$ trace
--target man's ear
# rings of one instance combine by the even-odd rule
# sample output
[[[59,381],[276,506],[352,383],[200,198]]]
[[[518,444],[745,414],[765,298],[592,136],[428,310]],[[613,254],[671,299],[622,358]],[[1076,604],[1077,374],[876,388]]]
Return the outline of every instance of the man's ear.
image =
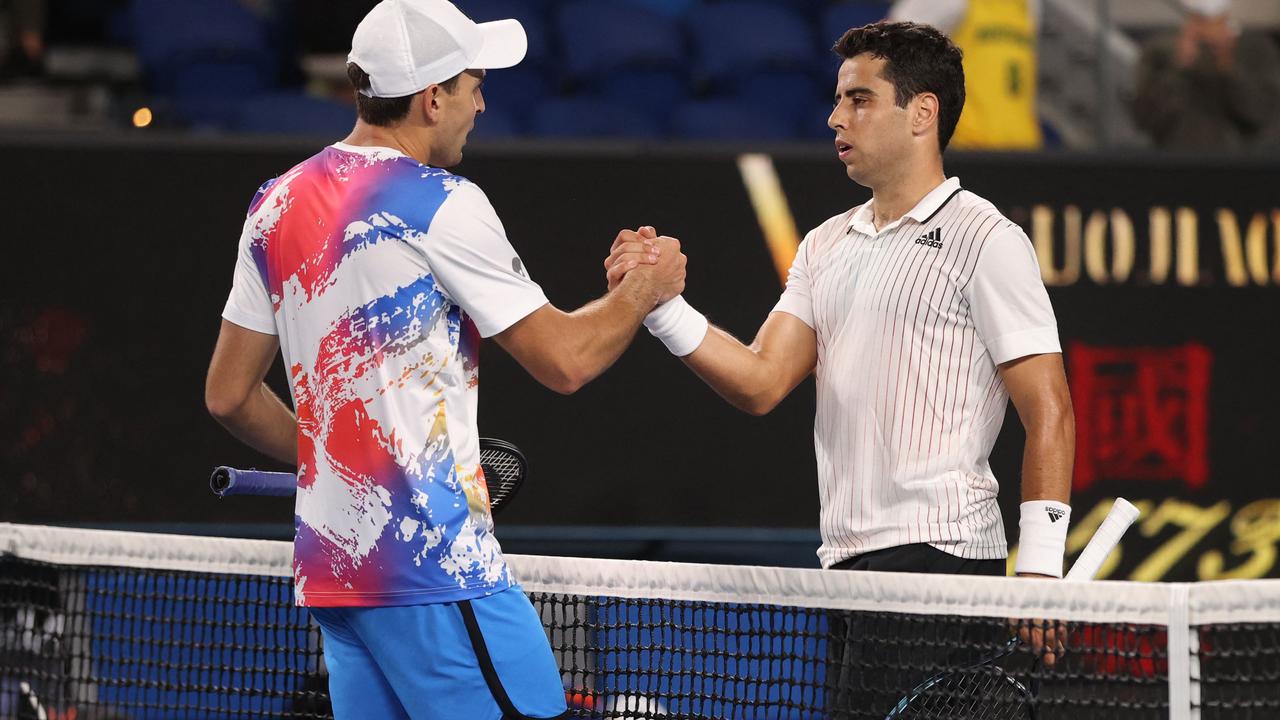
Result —
[[[911,103],[912,111],[912,124],[913,134],[919,136],[928,134],[939,125],[940,101],[934,93],[928,92],[923,92],[914,97]]]
[[[419,107],[423,117],[429,124],[434,124],[439,118],[439,114],[441,110],[440,96],[443,92],[443,88],[439,84],[434,84],[427,87],[420,95]]]

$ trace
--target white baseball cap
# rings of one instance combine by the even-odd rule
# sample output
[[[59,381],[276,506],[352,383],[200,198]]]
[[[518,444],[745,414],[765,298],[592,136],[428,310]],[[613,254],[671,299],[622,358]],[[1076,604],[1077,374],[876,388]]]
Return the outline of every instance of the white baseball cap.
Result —
[[[366,15],[355,30],[348,62],[357,64],[370,78],[370,88],[360,90],[363,94],[374,97],[391,98],[412,95],[431,85],[445,81],[468,69],[498,69],[514,66],[524,58],[527,50],[527,38],[524,28],[517,20],[509,19],[477,24],[446,0],[382,0]]]
[[[1231,4],[1230,0],[1182,0],[1182,4],[1185,10],[1190,13],[1199,14],[1208,17],[1217,17],[1228,13],[1231,9]]]

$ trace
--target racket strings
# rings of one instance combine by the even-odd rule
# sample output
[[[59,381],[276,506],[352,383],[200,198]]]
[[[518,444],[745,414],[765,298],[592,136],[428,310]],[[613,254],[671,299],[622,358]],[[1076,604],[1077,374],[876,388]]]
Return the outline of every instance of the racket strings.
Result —
[[[518,456],[506,450],[498,448],[481,448],[481,464],[490,500],[490,506],[496,509],[503,504],[510,495],[514,493],[522,481],[525,470],[525,462]]]
[[[950,673],[930,686],[919,691],[895,717],[916,720],[1021,720],[1032,717],[1031,710],[1032,697],[1027,688],[996,665],[983,665]]]

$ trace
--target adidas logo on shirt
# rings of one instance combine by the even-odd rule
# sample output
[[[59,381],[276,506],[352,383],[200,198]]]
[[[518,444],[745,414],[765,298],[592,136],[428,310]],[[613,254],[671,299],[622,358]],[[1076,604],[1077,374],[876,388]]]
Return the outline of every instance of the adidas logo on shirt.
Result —
[[[941,228],[937,228],[927,233],[916,240],[915,244],[924,245],[937,249],[943,248],[942,241]]]
[[[1045,509],[1050,519],[1051,523],[1055,523],[1064,516],[1065,513],[1060,509],[1051,507]]]

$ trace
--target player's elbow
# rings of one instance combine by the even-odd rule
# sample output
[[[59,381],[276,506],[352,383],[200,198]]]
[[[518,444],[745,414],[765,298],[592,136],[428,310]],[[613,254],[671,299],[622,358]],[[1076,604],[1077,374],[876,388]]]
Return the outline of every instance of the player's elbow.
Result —
[[[572,395],[582,388],[587,382],[567,377],[562,377],[554,380],[544,381],[544,384],[550,389],[562,395]]]
[[[210,415],[223,424],[235,418],[246,404],[248,397],[248,393],[213,382],[209,382],[206,387],[205,396],[205,402],[206,408]]]
[[[1064,390],[1060,392],[1049,392],[1040,397],[1031,415],[1030,422],[1026,423],[1028,432],[1068,441],[1073,441],[1075,432],[1074,411],[1069,393]]]
[[[550,389],[562,395],[571,395],[575,393],[591,381],[594,376],[584,368],[575,363],[567,361],[560,361],[555,364],[538,378],[541,383]]]
[[[753,416],[759,417],[769,414],[780,402],[783,397],[770,389],[746,395],[735,404],[742,410]]]
[[[592,379],[573,363],[560,359],[547,359],[526,363],[525,368],[538,383],[555,392],[564,395],[570,395],[575,393]]]

